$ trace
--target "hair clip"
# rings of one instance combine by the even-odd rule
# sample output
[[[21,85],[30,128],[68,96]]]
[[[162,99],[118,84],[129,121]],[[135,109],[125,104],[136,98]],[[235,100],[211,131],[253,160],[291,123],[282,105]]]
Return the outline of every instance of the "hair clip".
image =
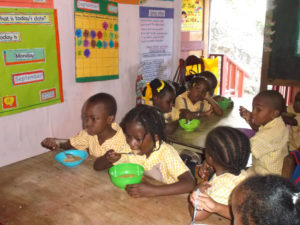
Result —
[[[146,85],[145,96],[142,96],[142,97],[145,101],[146,104],[149,104],[149,99],[153,98],[152,97],[152,90],[149,82],[147,82]]]
[[[294,193],[292,196],[292,200],[294,205],[295,205],[300,196],[300,192],[298,193]]]
[[[161,81],[161,86],[157,88],[157,92],[159,93],[164,87],[165,85],[164,81],[161,80],[160,83]]]

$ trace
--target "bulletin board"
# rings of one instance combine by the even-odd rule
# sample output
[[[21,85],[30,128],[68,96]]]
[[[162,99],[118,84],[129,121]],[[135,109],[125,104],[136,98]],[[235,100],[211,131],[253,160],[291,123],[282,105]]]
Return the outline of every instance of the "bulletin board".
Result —
[[[1,78],[0,87],[0,97],[1,101],[0,110],[0,116],[8,115],[43,106],[47,106],[53,104],[63,102],[59,49],[56,11],[52,9],[35,9],[13,8],[0,8],[0,74]]]
[[[296,81],[300,81],[300,0],[275,0],[274,3],[276,7],[274,8],[273,13],[273,20],[274,24],[273,28],[274,34],[270,37],[272,38],[271,49],[269,60],[268,79],[292,80]]]
[[[21,7],[38,8],[53,8],[53,0],[0,0],[0,6],[11,7]]]
[[[104,80],[115,79],[119,79],[119,50],[118,17],[117,3],[113,2],[98,0],[75,0],[74,4],[75,8],[75,34],[76,68],[76,82],[86,82]]]

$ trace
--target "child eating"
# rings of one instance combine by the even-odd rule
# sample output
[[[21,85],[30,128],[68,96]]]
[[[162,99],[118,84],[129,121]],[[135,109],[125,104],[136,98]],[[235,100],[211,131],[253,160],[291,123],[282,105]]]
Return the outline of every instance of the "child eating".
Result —
[[[66,149],[78,149],[83,150],[88,149],[90,155],[97,157],[104,155],[108,150],[113,149],[117,152],[123,152],[126,145],[126,140],[121,128],[114,122],[117,109],[116,101],[115,101],[114,97],[106,93],[99,93],[95,95],[90,97],[85,103],[82,110],[82,116],[84,128],[79,134],[69,139],[47,138],[42,141],[42,146],[52,150],[59,148]]]
[[[250,145],[248,137],[237,129],[229,127],[221,126],[210,131],[206,138],[205,149],[206,167],[210,167],[215,173],[211,179],[207,182],[205,181],[199,184],[197,188],[201,191],[198,197],[195,190],[190,196],[190,202],[189,207],[191,215],[193,214],[195,201],[197,197],[198,202],[197,211],[195,220],[198,221],[205,219],[212,213],[216,213],[227,218],[231,219],[229,204],[229,198],[232,191],[240,182],[246,178],[246,172],[244,171],[250,154]]]
[[[98,158],[95,162],[94,167],[96,170],[100,170],[111,167],[115,163],[121,163],[128,162],[137,163],[143,166],[145,170],[145,175],[163,183],[162,185],[155,185],[148,183],[145,181],[139,184],[127,185],[126,190],[131,197],[143,197],[169,195],[188,193],[194,188],[194,180],[189,170],[183,162],[174,148],[165,142],[164,129],[164,119],[161,113],[157,108],[145,105],[139,105],[128,112],[123,119],[121,123],[121,126],[125,134],[127,143],[136,155],[131,155],[119,154],[112,150],[108,152],[102,157]]]
[[[197,76],[194,76],[190,82],[190,86],[189,90],[178,96],[175,101],[175,106],[180,112],[180,118],[186,118],[187,120],[191,120],[196,118],[198,119],[204,116],[209,116],[213,113],[220,116],[224,113],[222,110],[212,97],[211,97],[209,93],[210,87],[208,82],[206,78]]]
[[[162,80],[158,79],[154,79],[149,83],[146,84],[146,88],[143,91],[143,99],[145,100],[145,104],[147,105],[154,106],[160,109],[164,116],[166,122],[166,126],[165,130],[167,134],[174,132],[178,126],[179,112],[174,106],[173,108],[173,103],[176,95],[175,90],[172,84],[167,81]]]
[[[241,116],[245,119],[254,130],[258,130],[250,140],[252,157],[252,166],[247,171],[248,175],[258,174],[262,175],[271,174],[276,174],[281,175],[283,165],[283,161],[288,152],[287,148],[288,138],[288,132],[282,119],[281,114],[285,108],[285,103],[283,97],[279,92],[271,90],[265,90],[256,95],[253,101],[253,111],[251,113],[241,106],[240,111]]]

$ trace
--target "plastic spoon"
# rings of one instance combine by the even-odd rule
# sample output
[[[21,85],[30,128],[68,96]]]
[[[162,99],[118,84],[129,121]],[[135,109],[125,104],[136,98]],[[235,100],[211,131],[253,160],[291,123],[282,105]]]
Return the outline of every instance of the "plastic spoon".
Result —
[[[193,218],[191,223],[189,224],[192,225],[196,225],[195,220],[196,215],[197,211],[198,201],[197,197],[199,196],[200,191],[198,188],[196,191],[195,203],[194,206]]]

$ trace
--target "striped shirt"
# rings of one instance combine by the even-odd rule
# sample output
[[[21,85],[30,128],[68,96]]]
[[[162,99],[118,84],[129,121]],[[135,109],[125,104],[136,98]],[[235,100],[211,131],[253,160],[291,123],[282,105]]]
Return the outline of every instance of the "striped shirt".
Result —
[[[86,130],[82,130],[79,134],[71,138],[70,137],[70,141],[71,145],[77,149],[84,150],[88,148],[89,152],[89,154],[95,157],[99,157],[104,155],[108,150],[112,149],[116,152],[123,152],[127,150],[128,152],[128,149],[126,149],[126,144],[127,146],[125,135],[124,135],[122,130],[117,123],[113,123],[112,128],[116,131],[115,135],[111,138],[104,141],[104,143],[100,145],[98,140],[98,136],[96,135],[92,136],[88,134]]]

